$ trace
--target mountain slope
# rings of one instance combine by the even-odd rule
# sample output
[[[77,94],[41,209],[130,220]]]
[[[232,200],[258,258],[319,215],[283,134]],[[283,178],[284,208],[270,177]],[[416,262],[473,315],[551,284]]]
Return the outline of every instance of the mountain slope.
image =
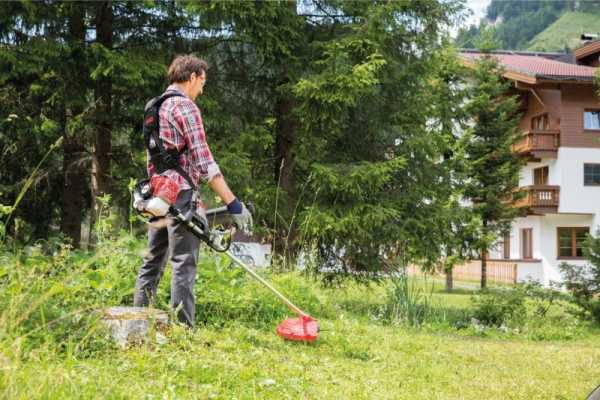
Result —
[[[528,50],[535,51],[562,51],[566,48],[573,49],[580,46],[580,33],[600,33],[600,13],[580,12],[566,12],[557,20],[533,38],[529,43]]]

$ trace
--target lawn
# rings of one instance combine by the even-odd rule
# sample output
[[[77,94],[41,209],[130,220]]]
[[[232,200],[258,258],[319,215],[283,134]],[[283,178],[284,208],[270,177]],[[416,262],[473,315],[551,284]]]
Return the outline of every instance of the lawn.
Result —
[[[10,364],[8,355],[3,366],[2,386],[3,398],[31,399],[36,398],[101,398],[162,399],[191,398],[250,399],[254,398],[421,399],[583,399],[600,381],[600,349],[598,341],[552,342],[532,342],[521,340],[496,340],[421,332],[366,323],[341,316],[336,320],[321,320],[323,331],[317,343],[309,345],[282,341],[271,331],[242,326],[219,329],[200,328],[189,337],[180,331],[164,345],[153,348],[138,348],[125,351],[112,351],[100,357],[91,359],[46,359],[43,354],[22,364]]]
[[[283,341],[274,333],[275,325],[290,313],[270,294],[239,271],[207,254],[201,261],[197,287],[198,327],[192,332],[178,326],[172,327],[165,343],[153,342],[121,351],[107,341],[102,330],[71,328],[63,311],[83,306],[126,304],[129,299],[139,244],[98,250],[93,257],[83,254],[59,255],[52,258],[13,256],[0,257],[0,305],[2,309],[0,323],[0,399],[101,399],[207,399],[583,399],[600,381],[600,338],[597,328],[586,325],[564,340],[549,340],[552,336],[491,329],[479,331],[470,326],[460,328],[455,322],[465,318],[473,307],[470,293],[462,289],[451,295],[420,281],[416,284],[432,294],[431,305],[438,310],[436,319],[416,327],[383,320],[381,310],[386,303],[389,285],[365,287],[352,284],[339,288],[324,288],[317,282],[294,273],[266,276],[319,320],[322,330],[317,342],[310,344]],[[31,302],[52,285],[52,279],[62,281],[61,287],[36,305],[40,310],[32,311]],[[31,311],[28,320],[15,319],[21,312],[7,312],[9,307]],[[168,273],[159,291],[162,301],[167,301]],[[86,264],[80,273],[73,273],[72,266]],[[32,274],[41,274],[42,279],[32,280]],[[114,251],[122,251],[123,257],[114,257]],[[47,323],[52,318],[59,320],[56,324]]]

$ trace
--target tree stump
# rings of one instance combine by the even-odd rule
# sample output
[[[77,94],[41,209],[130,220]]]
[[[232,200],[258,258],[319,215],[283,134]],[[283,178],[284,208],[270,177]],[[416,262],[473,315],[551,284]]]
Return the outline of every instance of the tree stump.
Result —
[[[102,322],[109,330],[113,339],[119,347],[125,348],[131,345],[140,344],[147,341],[151,332],[156,332],[158,340],[165,333],[168,327],[169,318],[167,313],[161,310],[143,307],[113,307],[102,310]]]

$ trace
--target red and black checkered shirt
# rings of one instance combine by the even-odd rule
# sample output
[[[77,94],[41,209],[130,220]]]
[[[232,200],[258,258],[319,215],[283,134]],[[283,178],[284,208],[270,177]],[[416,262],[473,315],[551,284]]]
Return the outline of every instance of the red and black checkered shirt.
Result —
[[[180,152],[185,149],[180,155],[179,162],[183,170],[187,172],[194,184],[198,186],[199,181],[207,182],[221,174],[218,164],[216,163],[208,146],[199,107],[189,97],[174,96],[164,101],[159,111],[159,133],[166,149],[176,148]],[[186,179],[171,169],[161,174],[176,181],[182,190],[191,188]],[[149,177],[153,176],[156,172],[154,165],[148,160],[147,168]],[[172,84],[165,92],[174,91],[184,94]]]

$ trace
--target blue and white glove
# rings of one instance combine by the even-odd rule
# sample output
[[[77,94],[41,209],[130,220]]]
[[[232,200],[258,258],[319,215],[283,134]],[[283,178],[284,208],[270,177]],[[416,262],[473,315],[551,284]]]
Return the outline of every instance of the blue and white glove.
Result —
[[[229,212],[237,229],[241,229],[244,233],[249,234],[252,232],[253,220],[252,216],[250,212],[243,203],[241,203],[237,198],[227,205],[228,212]]]

